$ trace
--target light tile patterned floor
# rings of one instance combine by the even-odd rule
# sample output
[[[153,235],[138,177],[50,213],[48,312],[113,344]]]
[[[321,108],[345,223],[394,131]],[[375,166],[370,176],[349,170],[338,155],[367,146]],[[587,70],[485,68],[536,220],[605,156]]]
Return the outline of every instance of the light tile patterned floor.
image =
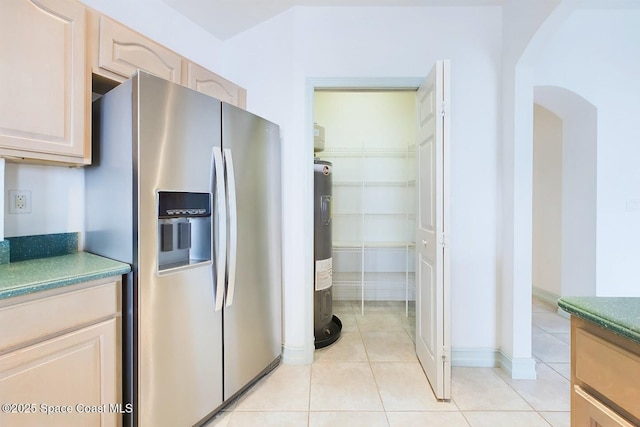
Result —
[[[310,366],[282,365],[256,384],[215,418],[207,427],[275,426],[280,427],[388,427],[463,426],[484,427],[569,426],[570,390],[570,359],[569,320],[556,314],[555,308],[534,300],[533,309],[533,354],[537,362],[537,380],[512,380],[500,368],[452,368],[452,401],[439,403],[434,397],[415,355],[413,342],[415,317],[412,309],[406,317],[404,303],[367,303],[363,317],[359,303],[334,302],[334,311],[343,323],[343,332],[337,343],[315,352],[315,362]]]

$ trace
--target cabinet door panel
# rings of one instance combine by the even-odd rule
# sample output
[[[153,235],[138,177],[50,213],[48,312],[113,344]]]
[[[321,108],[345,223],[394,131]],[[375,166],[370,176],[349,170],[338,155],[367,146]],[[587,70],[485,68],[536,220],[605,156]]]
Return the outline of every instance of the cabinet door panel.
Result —
[[[14,155],[32,158],[43,158],[36,153],[81,157],[74,162],[82,163],[89,157],[86,133],[86,119],[88,115],[88,69],[86,65],[86,11],[82,4],[60,0],[9,0],[0,15],[0,104],[0,154],[12,154],[1,148],[13,148],[20,151]]]
[[[25,407],[17,407],[14,412],[3,410],[0,414],[0,425],[19,427],[39,425],[54,426],[117,426],[121,424],[121,415],[114,405],[121,402],[116,381],[119,370],[117,365],[119,357],[116,344],[118,320],[115,318],[0,356],[0,395],[4,403],[33,405],[28,408],[32,413],[24,413]],[[55,409],[56,406],[68,413],[46,414],[47,409]],[[86,412],[88,408],[96,408],[96,412]]]
[[[188,62],[183,85],[203,93],[240,108],[246,108],[246,90],[240,87],[212,72],[194,63]]]
[[[97,62],[94,66],[94,72],[120,81],[124,81],[133,75],[137,69],[141,69],[157,76],[176,83],[181,83],[181,76],[182,58],[172,51],[154,42],[126,27],[101,15],[98,19],[99,26]]]

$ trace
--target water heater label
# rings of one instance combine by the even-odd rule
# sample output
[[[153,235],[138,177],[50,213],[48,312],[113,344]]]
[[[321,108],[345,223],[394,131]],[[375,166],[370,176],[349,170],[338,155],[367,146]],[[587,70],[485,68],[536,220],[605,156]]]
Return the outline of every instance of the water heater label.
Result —
[[[331,287],[332,283],[332,258],[321,260],[317,260],[315,264],[315,290],[318,291]]]

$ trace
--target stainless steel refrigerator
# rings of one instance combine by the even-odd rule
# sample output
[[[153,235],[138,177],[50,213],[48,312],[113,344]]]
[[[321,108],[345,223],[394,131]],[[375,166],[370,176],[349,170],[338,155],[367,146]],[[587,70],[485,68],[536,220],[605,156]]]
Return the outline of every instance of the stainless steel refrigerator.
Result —
[[[85,169],[86,205],[85,250],[131,264],[132,270],[123,286],[123,352],[124,402],[133,404],[133,414],[125,414],[124,425],[170,427],[200,425],[252,382],[277,365],[281,352],[281,267],[280,142],[278,125],[205,95],[140,71],[93,103],[93,165]]]

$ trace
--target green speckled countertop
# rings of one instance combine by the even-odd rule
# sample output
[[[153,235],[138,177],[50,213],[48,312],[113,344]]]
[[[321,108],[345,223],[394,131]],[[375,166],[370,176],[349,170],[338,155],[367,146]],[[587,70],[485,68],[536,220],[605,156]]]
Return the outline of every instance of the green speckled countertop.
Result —
[[[640,344],[640,297],[562,297],[558,302],[558,306],[564,310],[572,314],[597,324],[602,327]]]
[[[130,271],[130,265],[85,252],[77,252],[71,254],[9,263],[0,266],[0,300],[12,297],[70,285],[101,278],[125,274]]]

